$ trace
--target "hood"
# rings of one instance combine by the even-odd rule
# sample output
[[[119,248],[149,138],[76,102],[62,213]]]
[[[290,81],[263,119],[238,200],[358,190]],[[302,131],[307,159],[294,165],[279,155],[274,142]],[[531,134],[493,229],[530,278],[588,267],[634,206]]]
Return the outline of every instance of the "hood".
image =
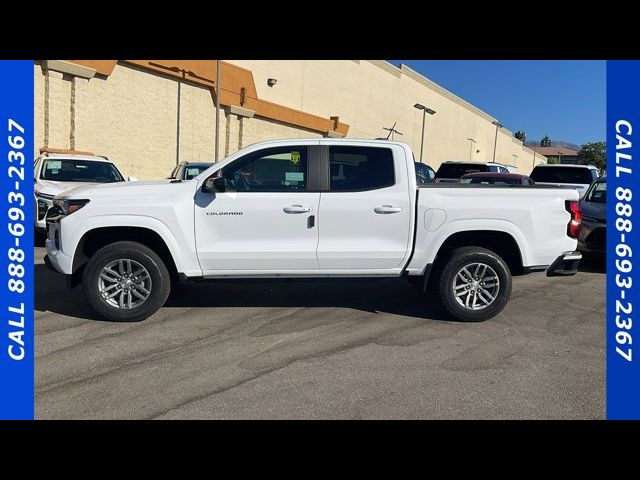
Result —
[[[580,204],[582,215],[588,217],[593,218],[597,220],[606,220],[606,204],[589,202],[582,200]]]
[[[93,198],[113,196],[129,196],[138,194],[139,190],[144,190],[148,192],[153,190],[153,187],[161,187],[170,184],[176,180],[168,180],[148,181],[122,182],[95,184],[88,184],[65,191],[61,198]]]
[[[47,180],[39,180],[35,185],[35,194],[41,193],[47,195],[55,196],[67,191],[81,187],[99,185],[103,184],[84,182],[63,182]]]

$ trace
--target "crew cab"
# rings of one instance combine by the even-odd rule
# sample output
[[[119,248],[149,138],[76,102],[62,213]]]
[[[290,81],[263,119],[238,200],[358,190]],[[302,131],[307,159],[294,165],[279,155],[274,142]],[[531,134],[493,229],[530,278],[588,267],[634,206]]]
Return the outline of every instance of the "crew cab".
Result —
[[[394,141],[336,139],[273,140],[249,146],[215,164],[190,181],[170,180],[81,187],[57,196],[47,218],[48,231],[46,264],[65,275],[71,287],[81,282],[88,303],[102,316],[112,321],[138,321],[149,317],[165,303],[173,282],[231,278],[370,277],[405,277],[424,291],[436,289],[446,311],[454,318],[465,321],[482,321],[497,315],[507,304],[512,290],[511,272],[547,271],[547,275],[574,275],[582,255],[576,251],[579,222],[577,191],[523,186],[517,189],[496,185],[417,184],[412,151],[407,144]]]

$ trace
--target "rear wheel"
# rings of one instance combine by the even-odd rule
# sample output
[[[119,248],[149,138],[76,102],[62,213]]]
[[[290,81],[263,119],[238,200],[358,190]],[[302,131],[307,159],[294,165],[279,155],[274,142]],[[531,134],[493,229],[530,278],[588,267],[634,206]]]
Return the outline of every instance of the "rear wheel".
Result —
[[[445,309],[452,317],[458,320],[473,322],[482,321],[492,318],[502,311],[508,302],[511,292],[512,284],[510,271],[502,258],[493,251],[479,247],[464,247],[451,251],[443,267],[440,278],[439,291],[440,298]]]
[[[83,290],[88,302],[95,311],[108,320],[117,321],[141,321],[155,313],[165,302],[170,292],[171,280],[166,266],[154,251],[144,245],[135,242],[123,241],[105,246],[92,256],[83,273]]]

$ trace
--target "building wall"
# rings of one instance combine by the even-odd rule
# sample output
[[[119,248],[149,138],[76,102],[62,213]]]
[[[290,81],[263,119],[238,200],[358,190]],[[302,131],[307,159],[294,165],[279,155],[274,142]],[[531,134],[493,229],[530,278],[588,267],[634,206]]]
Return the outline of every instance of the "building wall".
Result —
[[[387,136],[387,132],[381,127],[390,127],[396,122],[396,129],[404,135],[394,138],[407,142],[419,157],[422,128],[422,112],[412,107],[417,102],[436,110],[436,115],[426,117],[423,161],[436,169],[444,160],[492,161],[495,136],[494,118],[405,66],[399,68],[383,61],[315,60],[232,60],[228,62],[253,71],[258,97],[297,109],[309,111],[321,116],[340,115],[340,121],[350,125],[348,137],[371,138]],[[533,165],[533,151],[526,147],[503,127],[498,133],[496,153],[496,161],[517,166],[522,173],[529,173]],[[273,87],[267,86],[267,78],[277,78],[277,84]],[[467,138],[476,139],[475,148],[470,148],[471,142]],[[536,154],[536,165],[545,158]]]
[[[113,159],[127,176],[149,179],[166,177],[176,163],[178,127],[178,89],[180,89],[179,144],[179,160],[213,161],[215,144],[215,106],[211,88],[186,82],[128,64],[118,63],[109,76],[97,75],[89,80],[48,70],[49,94],[45,95],[46,73],[40,65],[35,65],[35,94],[36,148],[44,146],[90,151]],[[385,128],[397,121],[396,129],[404,134],[394,138],[411,144],[418,160],[422,127],[422,112],[412,107],[417,101],[432,108],[438,113],[426,118],[423,161],[435,168],[444,160],[492,161],[495,133],[493,118],[406,67],[398,68],[383,61],[258,61],[240,60],[227,62],[253,71],[258,98],[326,118],[336,115],[349,126],[348,138],[372,138],[386,136]],[[322,133],[258,117],[240,117],[225,110],[220,117],[220,158],[258,141],[281,138],[321,137]],[[533,153],[503,128],[497,138],[496,161],[517,166],[522,173],[529,173],[533,166]],[[266,85],[270,76],[279,80],[274,88]],[[477,141],[471,152],[468,137]],[[44,137],[48,117],[48,143]],[[538,154],[536,164],[545,159]]]

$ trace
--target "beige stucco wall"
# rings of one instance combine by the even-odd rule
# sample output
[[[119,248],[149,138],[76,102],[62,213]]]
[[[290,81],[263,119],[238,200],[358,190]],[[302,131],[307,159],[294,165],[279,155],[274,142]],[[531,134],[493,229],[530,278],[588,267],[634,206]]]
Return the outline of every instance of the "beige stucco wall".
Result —
[[[336,115],[350,126],[348,138],[371,138],[387,136],[383,128],[397,122],[396,129],[404,134],[394,138],[408,143],[419,158],[423,114],[412,106],[418,101],[437,111],[426,119],[423,160],[435,168],[444,160],[492,161],[495,133],[493,118],[406,67],[400,69],[384,61],[262,61],[239,60],[229,62],[252,70],[259,98],[325,117]],[[142,179],[165,178],[176,163],[178,81],[174,79],[119,63],[108,78],[98,75],[91,79],[75,78],[75,149],[92,151],[113,159],[125,173]],[[211,161],[215,158],[215,107],[210,90],[182,81],[180,89],[180,160]],[[282,138],[318,137],[322,134],[258,117],[244,118],[222,111],[220,117],[220,158],[258,141]],[[49,107],[49,147],[71,148],[71,77],[50,70]],[[533,165],[533,152],[526,148],[505,129],[498,134],[496,161],[517,166],[522,173],[529,173]],[[45,76],[41,66],[35,65],[35,129],[36,149],[44,145]],[[278,78],[276,87],[267,87],[268,77]],[[477,141],[471,154],[469,137]],[[537,155],[536,164],[545,159]]]
[[[412,107],[417,101],[437,111],[436,115],[426,117],[423,160],[435,168],[444,160],[470,160],[470,137],[477,142],[471,154],[472,161],[492,161],[495,135],[494,118],[464,101],[405,66],[400,69],[384,61],[318,60],[231,60],[229,62],[251,70],[254,76],[258,97],[325,117],[338,115],[342,121],[350,125],[348,137],[371,138],[387,136],[382,127],[389,127],[397,122],[396,129],[403,134],[394,138],[407,142],[419,157],[422,126],[422,112]],[[522,173],[529,173],[533,162],[533,152],[513,137],[511,131],[500,129],[497,140],[496,161],[517,166]],[[273,87],[267,86],[267,78],[277,78],[277,84]]]

